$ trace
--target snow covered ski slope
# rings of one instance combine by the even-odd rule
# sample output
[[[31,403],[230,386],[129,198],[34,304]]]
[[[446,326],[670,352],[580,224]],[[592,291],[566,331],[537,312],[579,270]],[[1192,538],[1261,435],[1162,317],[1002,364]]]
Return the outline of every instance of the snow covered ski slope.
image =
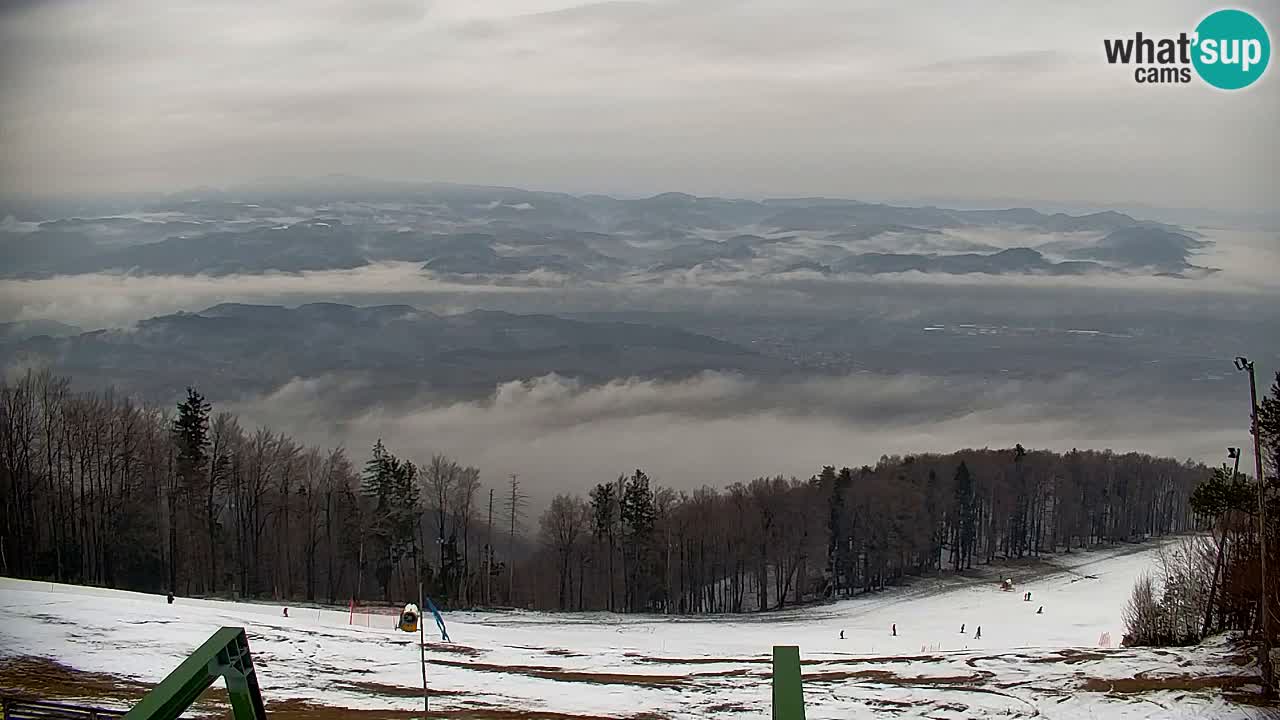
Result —
[[[1098,647],[1103,632],[1120,642],[1122,609],[1135,578],[1152,564],[1154,547],[1059,556],[1048,570],[1004,593],[996,582],[950,578],[825,605],[765,614],[696,619],[548,613],[445,613],[453,643],[428,644],[433,708],[501,712],[573,718],[758,718],[768,713],[770,652],[774,644],[797,644],[805,661],[804,688],[809,718],[968,718],[972,717],[1119,718],[1263,717],[1262,709],[1233,703],[1233,693],[1248,692],[1254,671],[1234,663],[1226,641],[1190,649],[1111,649]],[[286,619],[279,606],[181,599],[169,606],[161,596],[0,579],[0,690],[24,688],[24,669],[48,659],[84,675],[85,696],[110,704],[102,676],[121,678],[120,689],[158,681],[219,626],[245,626],[269,706],[348,708],[366,718],[396,717],[421,706],[412,694],[421,686],[416,637],[387,628],[350,627],[346,610],[291,609]],[[63,686],[62,698],[76,694]]]

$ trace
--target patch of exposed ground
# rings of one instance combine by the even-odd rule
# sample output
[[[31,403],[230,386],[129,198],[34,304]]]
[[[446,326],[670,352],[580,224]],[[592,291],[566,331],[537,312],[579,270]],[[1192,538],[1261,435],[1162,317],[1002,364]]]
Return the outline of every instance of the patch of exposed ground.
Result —
[[[106,674],[80,671],[49,659],[30,657],[0,659],[0,685],[7,694],[31,699],[95,705],[104,709],[126,710],[152,689],[151,685]],[[271,699],[268,689],[266,703],[269,716],[276,720],[336,720],[347,718],[358,720],[406,720],[422,717],[422,712],[390,709],[356,709],[327,706],[300,699]],[[585,715],[500,707],[431,709],[430,717],[464,720],[663,720],[663,716],[650,714],[619,716]],[[200,718],[225,718],[230,707],[225,687],[212,687],[205,691],[192,707],[193,715]],[[354,681],[338,684],[373,696],[402,698],[421,697],[421,690],[378,683]],[[430,697],[461,695],[459,691],[430,691]]]
[[[97,706],[114,705],[103,709],[126,709],[138,701],[153,688],[149,685],[107,674],[80,671],[50,659],[34,657],[19,657],[0,660],[0,688],[4,688],[5,693],[30,699],[79,704],[91,703]],[[224,687],[211,687],[204,692],[192,706],[196,714],[203,716],[228,708],[228,697]]]
[[[1104,660],[1109,657],[1107,653],[1066,648],[1044,656],[1028,658],[1028,661],[1034,663],[1054,663],[1077,664],[1091,661]]]
[[[337,681],[332,684],[338,688],[348,689],[377,697],[413,697],[421,699],[423,693],[421,687],[417,688],[365,681]],[[461,691],[429,689],[428,693],[429,697],[455,696],[465,694]]]
[[[818,659],[801,659],[801,666],[905,663],[914,662],[940,662],[944,659],[936,655],[921,654],[902,656],[854,656]],[[676,665],[724,664],[755,664],[772,665],[772,657],[738,658],[716,658],[706,657],[686,658],[647,656],[628,654],[636,662],[653,664]]]
[[[597,672],[567,669],[553,666],[517,665],[513,666],[441,660],[435,660],[435,664],[476,671],[523,675],[538,678],[569,682],[579,682],[597,684],[612,684],[642,686],[677,686],[685,684],[690,678],[703,677],[718,677],[741,673],[745,675],[745,671],[728,671],[698,675],[657,675]]]
[[[1265,717],[1280,718],[1280,698],[1267,698],[1260,694],[1260,685],[1248,689],[1223,693],[1223,697],[1226,701],[1242,705],[1266,709],[1273,712]]]
[[[469,646],[450,643],[435,643],[427,642],[426,649],[430,652],[435,652],[457,654],[465,655],[471,657],[477,657],[484,654],[485,651]]]
[[[708,712],[717,712],[754,713],[759,711],[758,707],[741,703],[719,703],[721,704],[710,705],[704,709]]]
[[[802,665],[831,665],[836,664],[843,665],[848,664],[852,665],[861,664],[886,664],[920,662],[944,662],[943,658],[933,655],[909,655],[907,656],[857,656],[844,658],[826,659],[802,660]]]
[[[1226,675],[1183,675],[1179,676],[1157,677],[1146,676],[1127,678],[1085,678],[1078,687],[1086,691],[1119,694],[1143,693],[1168,690],[1193,691],[1215,689],[1235,689],[1258,683],[1256,678]]]
[[[637,662],[645,663],[671,665],[727,664],[772,664],[772,659],[768,657],[752,658],[712,658],[708,657],[686,658],[674,658],[650,656],[645,656],[633,653],[626,653],[625,655]],[[810,663],[806,659],[803,663]]]
[[[982,684],[989,678],[991,674],[981,674],[946,676],[930,676],[902,677],[887,670],[834,671],[803,674],[804,683],[829,683],[851,681],[864,681],[888,685],[922,687],[937,686],[941,687],[958,686],[970,686]]]
[[[425,717],[422,710],[411,710],[351,709],[321,705],[299,700],[285,700],[267,704],[268,716],[274,720],[415,720]],[[469,709],[442,709],[432,708],[426,717],[434,719],[459,720],[664,720],[664,716],[645,714],[622,716],[583,715],[544,711],[492,707]]]

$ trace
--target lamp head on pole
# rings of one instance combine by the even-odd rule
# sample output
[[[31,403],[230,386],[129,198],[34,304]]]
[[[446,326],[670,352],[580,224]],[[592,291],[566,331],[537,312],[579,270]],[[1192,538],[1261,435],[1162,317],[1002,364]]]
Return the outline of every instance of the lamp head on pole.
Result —
[[[1237,370],[1244,371],[1252,369],[1253,365],[1248,359],[1242,356],[1237,356],[1234,361],[1235,366]]]
[[[1240,449],[1236,447],[1228,447],[1228,459],[1238,459],[1240,456]]]

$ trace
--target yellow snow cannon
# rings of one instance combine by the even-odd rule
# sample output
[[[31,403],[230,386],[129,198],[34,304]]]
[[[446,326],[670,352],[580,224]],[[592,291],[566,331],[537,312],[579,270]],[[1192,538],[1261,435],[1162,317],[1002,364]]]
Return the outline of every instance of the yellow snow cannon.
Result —
[[[405,632],[417,632],[421,615],[418,606],[412,603],[408,603],[404,608],[400,616],[398,627]]]

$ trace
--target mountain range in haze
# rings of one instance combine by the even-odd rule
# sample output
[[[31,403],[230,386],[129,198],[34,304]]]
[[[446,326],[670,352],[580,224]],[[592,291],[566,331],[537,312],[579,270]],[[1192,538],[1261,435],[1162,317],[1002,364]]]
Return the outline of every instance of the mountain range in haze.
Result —
[[[1209,243],[1190,231],[1112,211],[1084,215],[1048,214],[1027,208],[976,210],[897,206],[826,198],[743,200],[669,193],[638,199],[542,192],[497,187],[335,180],[292,187],[261,185],[136,199],[111,206],[55,207],[9,202],[0,205],[0,273],[7,277],[35,277],[100,272],[213,276],[358,268],[383,261],[414,262],[433,275],[472,282],[507,279],[537,273],[602,282],[696,271],[763,277],[796,272],[871,274],[902,273],[1069,275],[1116,273],[1194,277],[1211,271],[1193,264],[1192,257]]]
[[[361,307],[332,303],[316,303],[293,307],[225,303],[194,313],[183,312],[151,318],[127,329],[107,329],[61,336],[12,334],[7,342],[0,336],[0,365],[49,366],[85,382],[107,385],[165,400],[188,385],[197,384],[218,398],[269,391],[295,378],[368,373],[380,388],[366,400],[388,400],[405,388],[430,389],[445,395],[485,394],[501,381],[556,373],[594,382],[629,376],[664,378],[689,376],[707,370],[774,373],[785,363],[721,340],[675,328],[616,321],[588,321],[478,310],[444,317],[403,305]]]

